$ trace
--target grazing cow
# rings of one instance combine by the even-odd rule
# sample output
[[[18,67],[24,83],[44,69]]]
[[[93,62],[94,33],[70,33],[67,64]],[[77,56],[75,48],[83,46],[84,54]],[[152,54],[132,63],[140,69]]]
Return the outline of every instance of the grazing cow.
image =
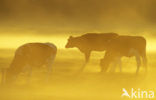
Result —
[[[114,69],[112,70],[115,70],[115,66],[118,64],[120,67],[120,72],[121,70],[121,57],[126,56],[126,57],[130,57],[135,56],[137,63],[137,69],[136,73],[138,73],[140,66],[141,62],[140,58],[142,58],[144,65],[146,69],[147,72],[147,66],[146,49],[146,41],[144,37],[138,36],[119,36],[115,38],[110,41],[107,50],[103,59],[102,58],[100,63],[102,71],[106,71],[108,68],[110,63],[113,62],[114,64]]]
[[[25,44],[20,47],[16,50],[14,58],[11,64],[9,69],[7,70],[6,77],[6,81],[8,81],[12,80],[23,71],[28,71],[29,75],[31,75],[32,68],[36,67],[39,68],[37,67],[42,67],[44,65],[46,66],[48,70],[48,73],[49,75],[52,69],[52,65],[55,58],[57,52],[57,48],[54,44],[50,43],[27,43],[29,44]]]
[[[85,63],[81,70],[83,70],[85,66],[89,60],[91,52],[94,51],[102,51],[106,50],[108,44],[107,42],[112,39],[118,36],[116,33],[103,33],[99,34],[95,33],[89,33],[85,34],[81,36],[77,37],[73,37],[71,36],[69,37],[68,42],[65,47],[67,48],[71,48],[76,47],[83,53],[84,53],[85,57]]]

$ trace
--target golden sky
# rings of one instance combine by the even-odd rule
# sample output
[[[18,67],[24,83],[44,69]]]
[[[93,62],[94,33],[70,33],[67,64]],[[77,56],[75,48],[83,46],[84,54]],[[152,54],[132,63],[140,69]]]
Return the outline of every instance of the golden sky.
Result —
[[[122,30],[125,32],[137,33],[140,32],[149,31],[152,33],[156,32],[155,31],[156,21],[156,12],[155,14],[156,8],[156,1],[154,0],[0,0],[0,17],[1,21],[0,26],[1,26],[1,30],[6,30],[6,28],[16,28],[34,30],[38,31],[39,33],[46,32],[44,33],[49,33],[54,32],[59,33],[74,32],[72,33],[79,32],[84,32],[99,31],[106,32]]]
[[[56,43],[59,47],[63,48],[69,35],[78,35],[83,34],[89,32],[115,32],[120,34],[137,35],[147,36],[154,38],[151,40],[147,40],[154,45],[154,39],[156,35],[156,12],[155,14],[156,8],[156,0],[0,0],[0,48],[17,47],[22,44],[28,42],[36,42],[34,41],[43,42],[52,42]],[[149,46],[149,48],[153,48],[153,46]],[[58,40],[59,37],[59,42]]]

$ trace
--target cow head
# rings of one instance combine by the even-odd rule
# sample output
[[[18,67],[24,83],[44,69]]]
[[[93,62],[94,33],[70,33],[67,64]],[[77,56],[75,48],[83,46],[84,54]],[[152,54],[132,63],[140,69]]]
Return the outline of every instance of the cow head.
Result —
[[[106,72],[109,66],[109,64],[108,60],[107,60],[104,58],[100,60],[101,73],[102,72]]]
[[[17,77],[17,73],[13,72],[15,71],[10,68],[8,68],[6,72],[5,82],[6,84],[10,84],[14,82],[15,82],[15,81]]]
[[[74,37],[72,36],[70,36],[66,45],[65,48],[73,48],[75,46],[74,43]]]
[[[110,53],[107,53],[107,51],[103,59],[100,60],[101,73],[102,72],[106,72],[109,67],[110,64],[112,59],[111,60],[112,56],[111,57]]]

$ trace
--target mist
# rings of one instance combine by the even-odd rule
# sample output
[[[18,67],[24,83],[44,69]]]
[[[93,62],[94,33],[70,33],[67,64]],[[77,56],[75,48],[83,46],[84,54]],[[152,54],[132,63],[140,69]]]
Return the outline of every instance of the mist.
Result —
[[[44,0],[13,0],[15,1],[9,0],[1,0],[0,3],[0,15],[1,25],[0,23],[1,34],[8,29],[11,31],[17,30],[15,31],[26,30],[32,30],[42,34],[49,33],[49,34],[62,33],[72,33],[95,32],[122,32],[135,34],[133,33],[139,33],[148,32],[148,34],[154,34],[155,32],[154,28],[156,25],[156,16],[155,11],[156,9],[155,4],[156,6],[156,1],[154,0],[98,0]]]
[[[135,90],[156,91],[155,73],[156,67],[156,39],[155,41],[156,33],[156,0],[0,0],[0,72],[0,84],[0,95],[0,100],[51,100],[59,100],[61,99],[66,100],[123,100],[129,100],[129,98],[121,98],[122,90],[124,87],[129,92],[133,87]],[[122,62],[123,70],[121,73],[118,67],[112,74],[111,72],[101,73],[100,60],[105,56],[105,51],[101,52],[93,52],[90,59],[83,72],[79,71],[84,65],[85,61],[83,53],[76,48],[65,48],[66,45],[70,36],[77,37],[89,33],[106,33],[108,32],[114,32],[120,35],[132,35],[142,36],[147,40],[148,73],[145,73],[145,67],[141,65],[138,76],[135,74],[137,67],[136,60],[135,58],[123,57]],[[11,64],[14,60],[17,48],[18,48],[27,43],[37,43],[52,43],[56,45],[58,49],[55,61],[52,67],[52,72],[47,82],[47,70],[45,65],[40,68],[36,68],[32,70],[32,77],[27,76],[28,72],[21,72],[13,83],[7,84],[2,83],[5,75],[5,71],[9,69]],[[42,58],[42,56],[36,58]],[[141,99],[147,99],[146,97]],[[20,60],[16,62],[20,62]]]

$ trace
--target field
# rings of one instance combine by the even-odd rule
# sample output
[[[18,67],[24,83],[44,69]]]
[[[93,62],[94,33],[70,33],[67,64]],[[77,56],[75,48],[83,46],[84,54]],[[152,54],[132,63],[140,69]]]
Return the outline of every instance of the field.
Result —
[[[156,74],[156,66],[155,68],[156,63],[155,59],[156,55],[155,52],[148,52],[148,72],[146,75],[143,67],[141,67],[139,75],[135,76],[136,67],[136,63],[134,58],[122,58],[123,64],[123,73],[119,73],[119,67],[114,74],[109,72],[105,73],[100,73],[99,61],[103,56],[105,52],[93,52],[91,56],[91,60],[90,61],[83,72],[79,72],[79,68],[80,69],[84,62],[84,56],[77,50],[73,49],[59,49],[57,55],[55,62],[53,66],[53,72],[49,81],[46,80],[46,72],[45,68],[39,69],[34,69],[32,77],[30,82],[28,84],[26,75],[20,75],[14,84],[10,85],[0,85],[0,100],[122,100],[126,100],[129,98],[121,98],[122,88],[125,88],[129,92],[131,88],[149,91],[156,91],[156,78],[155,80]],[[13,58],[14,52],[15,50],[2,49],[0,52],[0,67],[9,67],[10,62]]]
[[[156,100],[156,25],[156,0],[0,0],[0,100]],[[112,53],[108,48],[113,48],[113,50],[122,52],[127,51],[128,55],[134,54],[138,55],[137,51],[141,52],[141,48],[145,43],[143,39],[139,38],[140,36],[146,39],[147,65],[147,72],[142,64],[137,76],[136,73],[137,65],[135,57],[128,58],[124,57],[122,59],[122,73],[120,70],[119,65],[114,72],[110,72],[111,64],[108,71],[104,73],[101,72],[100,65],[100,59],[102,59],[106,52],[92,52],[91,58],[83,71],[80,71],[85,63],[85,56],[76,48],[66,48],[69,47],[78,47],[81,51],[98,50],[103,50],[104,48],[108,50]],[[37,68],[49,55],[52,50],[40,45],[41,46],[36,45],[33,50],[30,45],[18,52],[19,54],[13,65],[19,65],[18,67],[14,67],[8,71],[12,74],[6,74],[14,57],[15,51],[21,46],[27,43],[52,43],[57,46],[58,51],[52,69],[52,73],[48,76],[47,68],[44,64],[41,68]],[[123,39],[124,42],[119,38],[112,39],[106,36],[84,35],[88,33],[95,33],[99,34],[108,33],[116,33],[120,36],[137,36],[137,38],[129,38]],[[28,76],[29,72],[25,68],[21,68],[21,64],[25,63],[27,69],[31,69],[27,63],[29,58],[34,58],[31,63],[33,68],[31,77]],[[20,73],[15,81],[11,82],[4,82],[4,76],[14,76],[9,79],[13,79],[18,69]],[[125,92],[130,96],[122,96]],[[119,43],[124,45],[116,45]],[[20,54],[27,54],[24,56]],[[35,56],[32,57],[33,53]],[[120,40],[115,41],[116,39]]]

